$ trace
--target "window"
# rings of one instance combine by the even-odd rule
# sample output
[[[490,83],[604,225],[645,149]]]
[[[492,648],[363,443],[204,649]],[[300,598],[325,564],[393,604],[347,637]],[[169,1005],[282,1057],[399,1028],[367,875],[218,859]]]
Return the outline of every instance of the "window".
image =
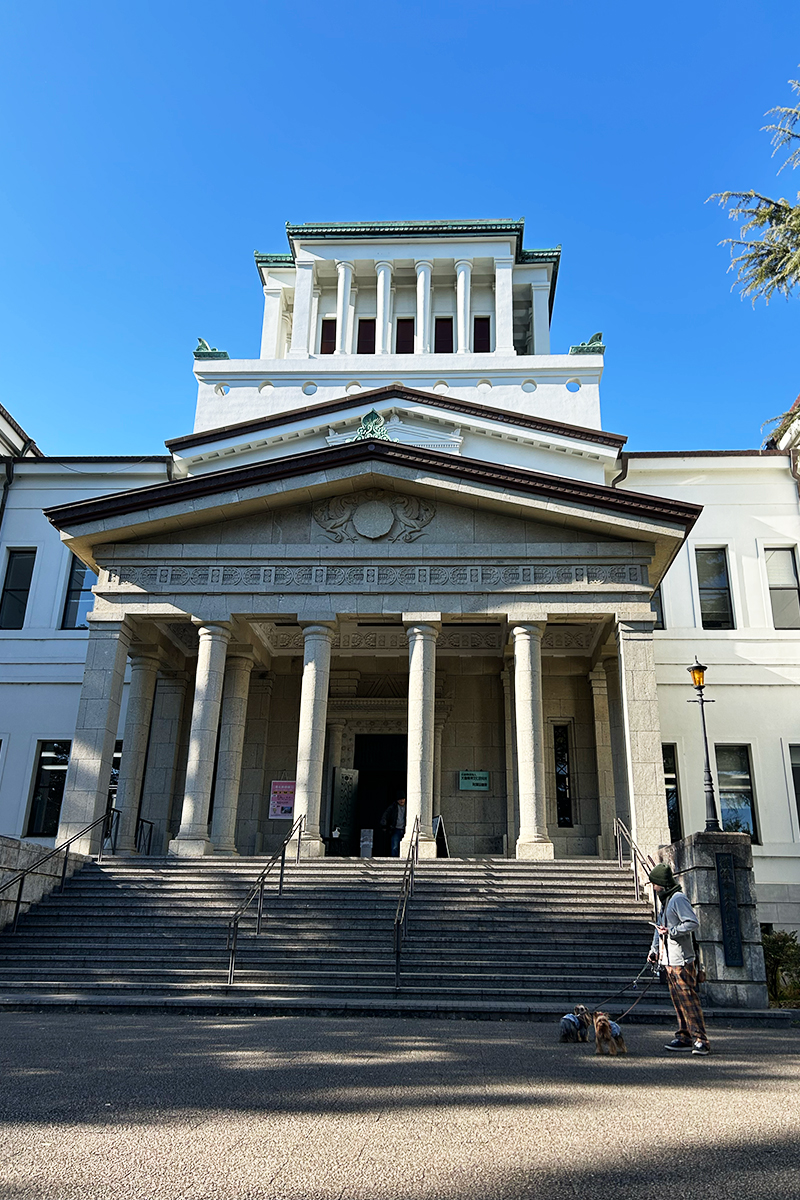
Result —
[[[798,819],[800,819],[800,745],[789,746],[791,770],[796,802],[798,811]]]
[[[0,629],[22,629],[30,590],[36,550],[9,550],[6,572],[0,605]]]
[[[726,553],[725,548],[713,549],[699,549],[695,550],[702,623],[703,629],[734,629],[734,625]]]
[[[767,549],[765,553],[774,629],[800,629],[800,592],[794,551],[790,548],[783,549]]]
[[[722,829],[727,832],[748,832],[754,841],[758,840],[757,835],[749,749],[748,745],[719,745],[715,747]]]
[[[61,628],[66,629],[88,629],[86,618],[87,614],[93,608],[94,598],[91,589],[98,576],[73,554]]]
[[[122,754],[123,744],[122,740],[116,740],[113,754],[109,788],[107,796],[107,811],[115,807],[118,786],[120,766]]]
[[[434,353],[453,353],[453,317],[436,317],[435,322]]]
[[[398,354],[414,354],[414,331],[415,322],[413,318],[396,319],[395,352]]]
[[[654,591],[651,600],[651,607],[656,616],[654,628],[657,630],[665,630],[663,610],[663,606],[661,590],[660,584]]]
[[[679,840],[683,837],[679,794],[675,745],[665,744],[662,748],[663,765],[665,782],[665,789],[670,836],[672,843]]]
[[[336,346],[336,327],[337,323],[335,319],[323,319],[321,323],[321,332],[320,355],[331,355],[335,352]]]
[[[559,827],[573,827],[569,749],[569,725],[557,725],[553,727],[556,793],[557,822]]]
[[[490,352],[491,348],[490,343],[491,325],[491,321],[489,317],[484,316],[482,317],[475,317],[473,323],[473,351],[476,353]]]
[[[357,354],[375,354],[376,336],[376,318],[370,318],[368,319],[360,319],[358,325]]]
[[[56,837],[71,746],[71,741],[44,741],[39,743],[37,766],[26,836],[43,837]]]

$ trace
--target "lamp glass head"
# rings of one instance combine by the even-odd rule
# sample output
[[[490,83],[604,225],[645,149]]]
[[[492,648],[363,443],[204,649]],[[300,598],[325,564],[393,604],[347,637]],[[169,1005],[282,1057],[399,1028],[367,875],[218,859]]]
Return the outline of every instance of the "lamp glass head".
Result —
[[[696,688],[704,687],[704,677],[707,668],[696,659],[694,664],[687,669],[691,675],[693,684]]]

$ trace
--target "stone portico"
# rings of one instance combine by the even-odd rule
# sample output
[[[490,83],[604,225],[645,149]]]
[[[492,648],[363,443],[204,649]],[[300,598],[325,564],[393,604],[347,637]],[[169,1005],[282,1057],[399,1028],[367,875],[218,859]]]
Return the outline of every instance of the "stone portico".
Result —
[[[296,779],[295,816],[306,815],[303,854],[334,852],[334,791],[337,772],[353,770],[360,739],[377,733],[407,738],[406,790],[410,827],[419,816],[422,854],[435,855],[432,817],[443,816],[452,854],[539,857],[612,853],[612,818],[622,815],[645,852],[668,840],[649,597],[695,518],[691,507],[593,484],[381,442],[364,441],[73,505],[48,513],[72,548],[100,571],[78,722],[62,810],[60,840],[88,825],[105,807],[127,661],[131,678],[117,798],[121,851],[135,854],[138,817],[154,822],[154,852],[193,855],[271,852],[289,827],[268,817],[270,781]],[[557,811],[555,729],[568,770],[569,812]],[[487,791],[460,791],[460,772],[487,772]]]

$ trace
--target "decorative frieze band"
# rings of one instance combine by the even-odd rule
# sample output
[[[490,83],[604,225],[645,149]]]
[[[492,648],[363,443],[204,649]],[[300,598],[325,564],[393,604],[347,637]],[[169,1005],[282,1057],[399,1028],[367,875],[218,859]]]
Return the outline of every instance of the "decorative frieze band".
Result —
[[[332,590],[336,589],[399,590],[425,588],[461,590],[465,588],[493,589],[546,588],[613,585],[626,587],[647,586],[647,568],[637,564],[572,564],[536,565],[527,563],[488,565],[416,565],[410,564],[338,565],[282,564],[276,565],[135,565],[112,568],[107,573],[107,586],[112,589],[133,587],[147,591],[212,589],[238,591]]]

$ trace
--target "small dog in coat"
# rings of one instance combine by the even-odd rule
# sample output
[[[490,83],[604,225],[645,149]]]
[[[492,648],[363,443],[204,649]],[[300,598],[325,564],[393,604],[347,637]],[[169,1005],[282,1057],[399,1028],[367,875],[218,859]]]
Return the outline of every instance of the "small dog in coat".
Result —
[[[619,1025],[610,1019],[607,1013],[601,1012],[594,1012],[593,1017],[596,1047],[595,1054],[600,1055],[607,1054],[613,1056],[627,1053],[627,1048]]]
[[[590,1014],[584,1005],[578,1003],[572,1013],[565,1014],[560,1021],[560,1042],[567,1043],[588,1042],[588,1033],[591,1022]]]

